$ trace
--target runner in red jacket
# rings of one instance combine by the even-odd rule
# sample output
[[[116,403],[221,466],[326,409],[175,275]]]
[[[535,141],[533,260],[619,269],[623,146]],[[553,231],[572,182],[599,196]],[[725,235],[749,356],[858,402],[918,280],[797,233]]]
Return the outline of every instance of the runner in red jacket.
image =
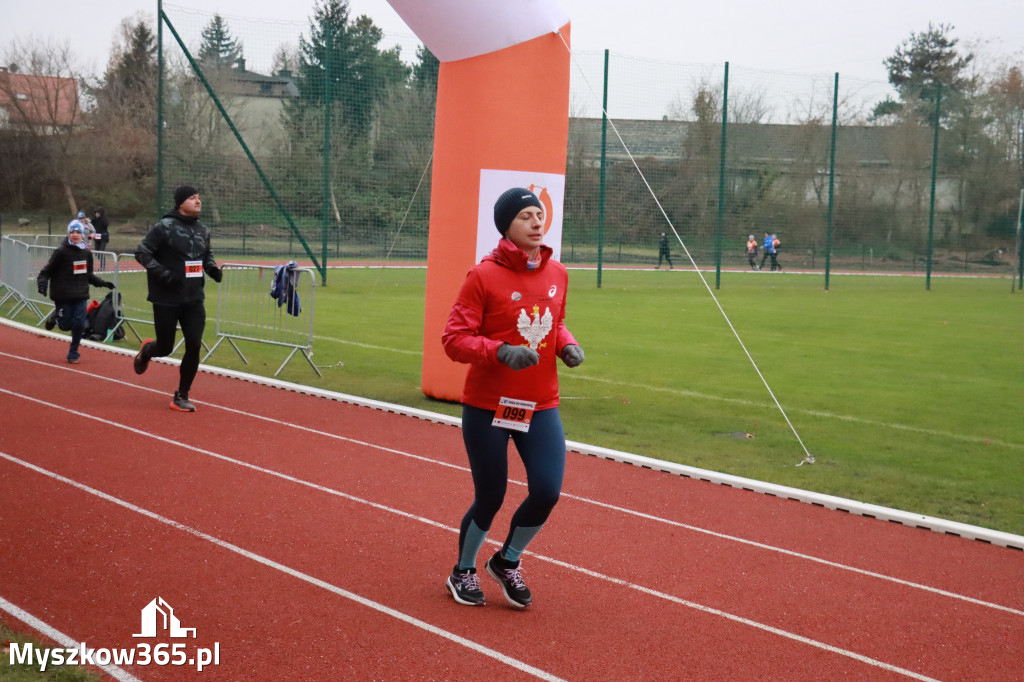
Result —
[[[533,599],[520,574],[520,555],[542,527],[559,498],[565,463],[565,438],[558,410],[559,399],[556,357],[572,368],[584,361],[584,353],[564,324],[568,275],[563,265],[551,259],[553,249],[543,244],[544,212],[540,200],[527,189],[513,188],[500,195],[494,207],[495,225],[502,234],[498,247],[470,270],[450,313],[442,339],[448,357],[470,365],[463,392],[462,431],[473,477],[475,498],[461,523],[458,561],[446,585],[458,603],[481,606],[486,602],[476,575],[476,557],[505,496],[508,475],[507,448],[511,437],[527,471],[529,493],[513,516],[503,547],[486,562],[486,570],[501,586],[506,599],[514,606],[527,607]]]

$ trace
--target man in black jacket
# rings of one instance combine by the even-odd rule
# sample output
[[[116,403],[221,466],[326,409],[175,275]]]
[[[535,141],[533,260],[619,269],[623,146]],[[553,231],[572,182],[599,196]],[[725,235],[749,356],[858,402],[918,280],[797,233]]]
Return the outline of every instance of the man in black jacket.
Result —
[[[56,325],[63,331],[71,331],[71,340],[67,358],[68,363],[77,364],[80,360],[79,346],[86,326],[86,311],[90,285],[112,289],[116,285],[93,275],[93,253],[86,247],[84,231],[80,223],[76,220],[69,224],[67,239],[53,252],[49,260],[37,275],[37,289],[41,295],[46,296],[49,287],[49,296],[57,306],[45,322],[45,329],[52,330]]]
[[[145,340],[133,361],[136,374],[144,374],[152,357],[165,357],[173,351],[177,325],[181,326],[184,342],[184,352],[179,371],[179,385],[170,405],[172,409],[185,412],[194,412],[196,408],[189,400],[189,392],[197,371],[206,316],[204,304],[204,272],[217,282],[221,281],[222,273],[211,254],[209,229],[198,220],[201,209],[201,201],[197,188],[183,184],[174,191],[174,209],[153,225],[136,249],[135,258],[147,270],[148,300],[152,303],[156,340]]]

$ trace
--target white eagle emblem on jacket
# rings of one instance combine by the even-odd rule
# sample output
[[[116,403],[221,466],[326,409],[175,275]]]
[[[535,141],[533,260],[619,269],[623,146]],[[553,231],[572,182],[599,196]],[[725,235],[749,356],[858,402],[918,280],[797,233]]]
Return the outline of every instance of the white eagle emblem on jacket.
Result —
[[[553,318],[549,308],[546,308],[542,317],[539,312],[539,306],[535,305],[533,308],[533,317],[532,321],[524,309],[521,308],[517,323],[517,328],[522,337],[528,342],[529,346],[532,350],[536,350],[542,341],[548,334],[551,330],[553,325]]]

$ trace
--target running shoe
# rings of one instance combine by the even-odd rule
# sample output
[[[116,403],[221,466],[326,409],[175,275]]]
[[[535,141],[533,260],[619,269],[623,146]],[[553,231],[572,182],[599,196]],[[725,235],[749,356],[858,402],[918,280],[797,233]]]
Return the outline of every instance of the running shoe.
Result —
[[[139,351],[134,358],[134,370],[136,374],[140,375],[146,372],[150,359],[150,358],[144,355],[145,348],[149,344],[154,342],[150,339],[147,339],[143,341]]]
[[[67,355],[67,362],[71,364],[80,364],[80,354],[75,354],[73,355]]]
[[[44,328],[48,331],[53,330],[57,323],[57,312],[55,309],[46,319],[44,323]]]
[[[499,583],[506,598],[511,605],[520,608],[524,608],[532,603],[532,596],[521,575],[519,561],[513,562],[508,561],[502,557],[499,550],[485,563],[487,573]]]
[[[453,570],[452,574],[448,577],[446,585],[457,603],[473,606],[484,606],[486,602],[484,594],[480,588],[479,581],[475,568],[460,570],[457,565]]]
[[[195,405],[188,400],[188,396],[175,391],[172,401],[170,405],[171,409],[184,412],[195,412],[196,410]]]

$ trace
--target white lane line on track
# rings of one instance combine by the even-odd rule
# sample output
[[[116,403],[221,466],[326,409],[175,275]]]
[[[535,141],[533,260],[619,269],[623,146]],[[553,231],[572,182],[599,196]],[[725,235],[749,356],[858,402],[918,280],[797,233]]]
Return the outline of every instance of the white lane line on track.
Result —
[[[553,680],[561,679],[529,665],[408,615],[313,577],[255,553],[91,487],[0,451],[0,457],[14,463],[209,542],[266,566],[275,569],[390,616],[457,643],[542,679]],[[659,591],[542,555],[532,554],[534,558],[616,585],[743,625],[810,646],[878,668],[924,682],[939,682],[933,678],[844,649],[743,617],[690,601]],[[396,509],[391,508],[282,474],[274,475],[377,508],[457,533],[458,529]],[[187,449],[210,454],[200,449],[175,443],[166,439],[158,439]],[[274,473],[256,466],[239,463],[254,469]],[[213,455],[221,459],[234,461],[225,456]]]
[[[531,554],[531,556],[615,585],[625,586],[643,593],[715,615],[731,621],[854,659],[866,664],[921,680],[931,679],[846,649],[841,648],[753,621],[737,615],[708,606],[691,602],[669,594],[631,583],[582,567],[539,554]],[[331,495],[376,509],[414,520],[458,534],[460,529],[422,516],[343,493],[333,488],[235,459],[167,438],[142,431],[126,425],[106,422],[100,419],[29,396],[18,394],[0,387],[0,392],[16,395],[50,408],[96,420],[143,436],[153,438],[180,447],[185,450],[201,454],[303,485]],[[1005,610],[1008,608],[949,593],[954,597]],[[486,541],[494,545],[499,545],[498,541]],[[929,587],[925,590],[940,592]],[[36,469],[35,465],[28,465]]]
[[[50,639],[67,648],[79,648],[81,643],[77,641],[7,600],[0,596],[0,609],[20,621],[28,625]],[[140,680],[121,668],[113,664],[101,665],[97,664],[97,667],[121,682],[141,682]]]
[[[562,492],[561,497],[592,505],[713,537],[746,545],[869,577],[1024,617],[1023,610],[983,600],[918,583],[771,545],[691,525],[604,502]],[[400,450],[236,409],[207,402],[193,401],[198,404],[320,436],[350,443],[455,470],[470,472],[468,467],[449,463]],[[345,494],[266,469],[197,448],[197,451],[273,475],[339,495]],[[74,369],[57,366],[61,370],[74,372],[134,388],[157,393],[163,392],[119,380]],[[88,415],[82,415],[110,425],[186,447],[190,447],[134,428]],[[59,409],[65,409],[51,403],[8,391],[0,387],[0,392],[6,392],[45,405]],[[509,479],[511,484],[526,488],[525,482]],[[24,358],[18,358],[50,367],[54,365]],[[350,498],[371,505],[376,504],[357,498]]]
[[[408,624],[463,646],[540,679],[561,682],[561,678],[490,648],[445,630],[412,616],[336,586],[221,539],[106,493],[0,451],[0,457],[14,463],[161,523],[169,526],[268,567],[286,574]]]

